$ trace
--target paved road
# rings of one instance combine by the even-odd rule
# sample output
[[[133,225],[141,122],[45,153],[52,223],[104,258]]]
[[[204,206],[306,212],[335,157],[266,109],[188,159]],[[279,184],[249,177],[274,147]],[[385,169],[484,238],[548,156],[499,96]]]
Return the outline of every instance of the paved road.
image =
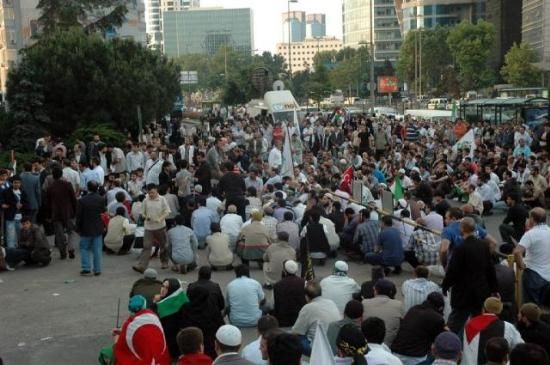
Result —
[[[103,273],[100,277],[80,277],[78,255],[76,260],[60,261],[55,252],[52,264],[45,268],[20,268],[16,272],[0,273],[0,354],[6,365],[96,365],[98,350],[111,341],[110,332],[115,325],[117,298],[121,298],[122,317],[132,283],[141,276],[132,271],[131,267],[136,258],[135,254],[124,256],[104,256]],[[370,266],[357,263],[350,263],[350,275],[360,283],[370,279]],[[152,262],[152,267],[157,269],[161,278],[177,276],[182,281],[192,282],[196,279],[196,271],[185,275],[174,274],[170,271],[160,270],[160,264],[158,260]],[[233,272],[213,272],[213,279],[224,287],[234,276]],[[498,236],[497,228],[502,219],[502,214],[486,218],[486,224],[493,235]],[[403,273],[398,277],[391,278],[399,287],[404,279],[411,278],[411,267],[405,263]],[[325,267],[316,267],[316,273],[318,277],[329,275],[332,267],[333,260],[329,260]],[[255,329],[243,329],[244,343],[249,342],[256,337]],[[251,275],[262,283],[263,279],[262,272],[254,267]],[[199,263],[207,263],[202,250]]]

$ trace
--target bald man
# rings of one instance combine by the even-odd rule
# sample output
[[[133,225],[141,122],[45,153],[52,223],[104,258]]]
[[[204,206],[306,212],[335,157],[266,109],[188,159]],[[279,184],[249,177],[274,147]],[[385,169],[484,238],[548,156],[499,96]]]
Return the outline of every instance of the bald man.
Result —
[[[527,225],[528,230],[522,237],[518,245],[513,252],[519,267],[525,270],[522,277],[523,299],[523,303],[532,302],[540,305],[546,297],[550,295],[550,265],[547,264],[550,262],[550,229],[546,222],[547,218],[544,208],[535,208],[530,211]]]
[[[449,264],[442,286],[442,291],[445,296],[448,290],[452,289],[451,303],[452,311],[448,320],[448,327],[457,334],[461,334],[468,317],[480,314],[485,299],[490,296],[498,296],[498,287],[495,269],[492,261],[489,243],[485,240],[478,239],[475,235],[476,227],[475,221],[469,216],[460,220],[460,231],[464,240],[463,244],[454,249]]]

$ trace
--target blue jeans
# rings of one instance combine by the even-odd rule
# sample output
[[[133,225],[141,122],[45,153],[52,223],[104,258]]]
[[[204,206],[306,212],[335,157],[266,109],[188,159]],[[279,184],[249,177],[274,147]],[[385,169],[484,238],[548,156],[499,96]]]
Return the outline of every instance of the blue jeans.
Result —
[[[312,344],[306,335],[300,335],[298,336],[302,349],[303,356],[304,355],[310,357],[311,355],[312,348]]]
[[[533,270],[529,269],[525,269],[522,276],[523,302],[526,303],[531,302],[539,305],[544,302],[545,298],[550,294],[550,282],[545,281],[539,274]]]
[[[94,255],[93,256],[93,269],[94,273],[100,273],[101,271],[102,243],[102,234],[97,236],[88,236],[90,237],[82,236],[80,238],[80,246],[81,268],[82,271],[91,271],[90,254]]]
[[[6,246],[10,248],[15,248],[17,247],[18,239],[20,233],[21,221],[19,220],[8,220],[4,223],[6,223]]]

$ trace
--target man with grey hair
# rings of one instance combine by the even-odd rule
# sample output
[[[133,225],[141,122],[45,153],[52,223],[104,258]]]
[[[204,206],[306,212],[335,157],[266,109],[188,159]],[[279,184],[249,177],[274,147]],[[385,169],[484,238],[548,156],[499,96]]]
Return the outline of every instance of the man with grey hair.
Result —
[[[296,260],[296,250],[290,246],[288,241],[289,239],[289,234],[284,231],[279,231],[277,234],[277,240],[271,245],[267,249],[263,257],[264,262],[263,269],[265,280],[264,288],[268,289],[272,289],[272,285],[281,280],[285,261],[290,260]]]
[[[454,248],[442,286],[442,291],[445,296],[450,288],[452,290],[451,303],[452,311],[448,320],[449,329],[457,334],[461,333],[468,318],[480,314],[485,299],[490,296],[498,296],[498,287],[495,269],[491,257],[491,250],[488,242],[475,237],[476,225],[474,219],[467,216],[460,221],[460,232],[464,239],[463,244]]]

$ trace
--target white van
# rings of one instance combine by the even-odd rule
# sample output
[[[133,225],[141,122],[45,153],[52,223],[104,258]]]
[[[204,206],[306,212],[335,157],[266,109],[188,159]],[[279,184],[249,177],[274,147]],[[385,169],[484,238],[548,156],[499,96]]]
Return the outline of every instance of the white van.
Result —
[[[427,107],[429,110],[446,109],[447,104],[448,102],[446,98],[433,98],[432,100],[431,98],[427,106]]]

